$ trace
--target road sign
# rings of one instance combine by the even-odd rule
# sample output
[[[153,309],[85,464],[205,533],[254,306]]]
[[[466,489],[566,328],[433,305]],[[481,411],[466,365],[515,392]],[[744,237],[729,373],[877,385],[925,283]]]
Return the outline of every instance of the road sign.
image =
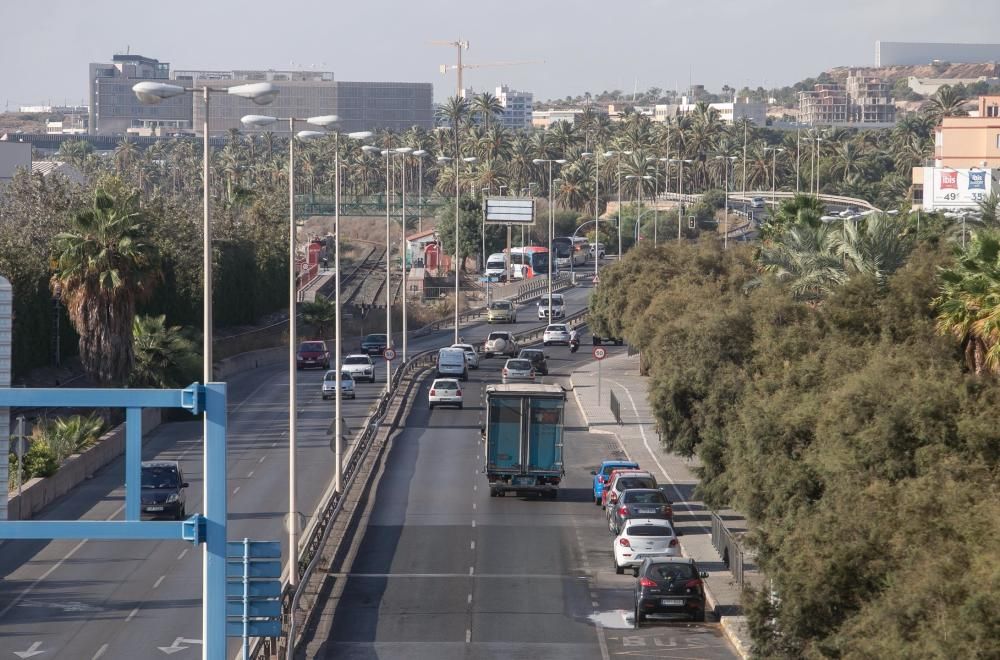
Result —
[[[593,284],[595,284],[595,285],[600,283],[600,280],[599,275],[595,275],[593,279]]]
[[[393,361],[396,357],[396,351],[391,348],[386,348],[383,354],[384,358],[388,361]]]
[[[607,355],[607,350],[600,346],[593,348],[593,357],[597,360],[603,360]]]
[[[535,219],[534,214],[534,198],[498,197],[487,197],[486,202],[486,209],[485,220],[487,224],[533,224]]]
[[[280,560],[281,550],[279,542],[253,542],[246,540],[227,543],[226,582],[226,614],[225,631],[227,637],[242,637],[243,658],[248,657],[248,641],[250,637],[276,637],[281,635],[281,587],[279,579],[282,568]],[[171,653],[168,647],[160,649],[167,653]]]
[[[281,637],[281,622],[277,620],[256,619],[248,622],[247,633],[249,637]],[[243,621],[233,620],[226,621],[226,637],[243,637]]]

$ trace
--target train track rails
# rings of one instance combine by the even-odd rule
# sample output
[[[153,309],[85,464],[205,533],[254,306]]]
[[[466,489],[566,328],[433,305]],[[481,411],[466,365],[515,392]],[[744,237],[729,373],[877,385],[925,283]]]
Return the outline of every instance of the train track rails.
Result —
[[[355,269],[349,283],[345,300],[345,305],[363,306],[371,306],[375,301],[384,281],[384,260],[386,252],[385,248],[375,247]]]

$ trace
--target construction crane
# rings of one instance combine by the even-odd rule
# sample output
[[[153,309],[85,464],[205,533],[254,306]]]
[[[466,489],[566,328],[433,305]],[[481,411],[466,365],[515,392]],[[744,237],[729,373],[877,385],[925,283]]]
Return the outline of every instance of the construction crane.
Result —
[[[456,47],[457,53],[456,65],[447,65],[443,64],[439,66],[441,74],[445,74],[454,69],[457,73],[457,95],[461,96],[464,90],[463,81],[463,71],[466,69],[499,66],[528,65],[526,64],[544,64],[544,60],[503,61],[473,64],[463,64],[462,59],[462,49],[469,49],[469,42],[461,40],[455,41],[432,41],[431,43],[438,45],[446,45]]]

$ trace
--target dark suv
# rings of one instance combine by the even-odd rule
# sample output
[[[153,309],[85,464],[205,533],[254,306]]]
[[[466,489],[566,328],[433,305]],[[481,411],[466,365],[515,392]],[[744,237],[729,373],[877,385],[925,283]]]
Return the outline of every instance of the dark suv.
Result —
[[[308,367],[316,367],[324,369],[329,369],[330,361],[330,353],[324,341],[317,340],[303,341],[299,347],[296,356],[296,367],[298,371]]]
[[[365,336],[361,343],[361,351],[370,355],[382,355],[388,346],[386,334],[370,334]]]
[[[635,591],[634,625],[637,629],[649,614],[683,614],[695,621],[705,621],[705,592],[702,579],[708,577],[707,572],[700,572],[694,560],[680,557],[646,558],[639,567]]]
[[[542,375],[547,375],[549,374],[547,363],[546,356],[543,350],[537,349],[522,349],[517,357],[530,360],[536,372]]]
[[[178,461],[142,461],[141,466],[141,515],[148,518],[168,517],[183,521],[186,517],[186,501],[185,490],[189,484],[185,482]]]

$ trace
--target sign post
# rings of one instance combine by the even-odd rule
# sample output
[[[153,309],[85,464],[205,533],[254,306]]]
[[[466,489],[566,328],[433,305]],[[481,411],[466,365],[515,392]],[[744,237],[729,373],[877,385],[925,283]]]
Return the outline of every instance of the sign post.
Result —
[[[13,303],[12,286],[6,278],[0,277],[0,388],[10,388],[12,359],[11,355],[12,335]],[[8,510],[9,462],[4,460],[0,466],[0,520],[8,520]],[[8,407],[0,407],[0,456],[8,456],[9,452],[10,420]]]
[[[596,346],[593,350],[593,358],[598,361],[598,404],[601,405],[602,401],[601,393],[602,391],[602,362],[607,354],[607,350],[601,346]]]

